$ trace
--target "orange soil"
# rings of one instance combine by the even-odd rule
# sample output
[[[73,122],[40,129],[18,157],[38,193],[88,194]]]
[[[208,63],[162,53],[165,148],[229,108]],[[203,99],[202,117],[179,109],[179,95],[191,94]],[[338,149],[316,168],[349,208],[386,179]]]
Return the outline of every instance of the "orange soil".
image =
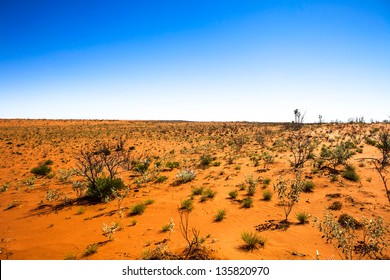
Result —
[[[288,179],[294,177],[289,162],[292,153],[273,144],[277,139],[284,140],[289,132],[280,125],[244,123],[211,123],[98,121],[0,120],[0,187],[8,184],[8,189],[0,194],[0,259],[63,259],[72,255],[79,259],[140,259],[145,251],[154,249],[162,241],[168,238],[168,234],[160,230],[172,217],[176,225],[167,244],[169,250],[178,253],[184,250],[186,243],[179,230],[179,214],[177,210],[182,200],[188,198],[195,187],[212,188],[216,193],[215,198],[200,203],[200,196],[194,196],[194,208],[190,215],[190,227],[195,227],[205,239],[205,244],[219,259],[314,259],[317,249],[321,259],[341,259],[332,245],[327,243],[311,219],[308,224],[298,226],[295,213],[306,210],[313,217],[323,218],[325,210],[335,200],[341,201],[343,205],[341,211],[331,211],[336,217],[345,212],[359,219],[363,217],[381,217],[390,224],[390,209],[381,180],[370,162],[360,165],[357,159],[367,157],[380,157],[377,149],[365,143],[364,139],[374,127],[382,128],[386,124],[328,124],[307,126],[303,129],[319,139],[321,143],[316,151],[317,155],[321,146],[348,140],[356,140],[363,148],[363,153],[358,153],[348,161],[355,166],[361,182],[351,182],[339,176],[337,181],[331,182],[329,175],[322,171],[313,174],[313,161],[306,162],[304,169],[304,176],[310,176],[316,187],[312,193],[302,193],[300,201],[293,209],[289,219],[293,224],[285,231],[278,230],[257,232],[267,239],[265,247],[251,251],[242,250],[241,233],[245,231],[255,232],[255,226],[270,220],[282,221],[284,217],[275,192],[270,202],[262,200],[262,184],[258,183],[253,206],[248,209],[241,208],[239,200],[245,198],[246,190],[240,190],[237,186],[244,183],[245,176],[250,174],[259,179],[270,178],[271,182],[267,189],[273,191],[273,186],[280,174]],[[75,157],[84,144],[100,139],[113,141],[122,135],[127,135],[129,144],[135,147],[135,153],[152,156],[154,162],[179,161],[181,165],[178,169],[161,171],[160,175],[168,176],[168,180],[162,183],[149,182],[137,188],[133,180],[140,178],[133,172],[122,172],[118,174],[132,190],[122,203],[125,214],[122,220],[123,229],[115,232],[111,241],[102,235],[102,225],[119,221],[116,200],[106,203],[93,204],[76,200],[71,183],[61,183],[58,170],[76,168]],[[177,186],[172,184],[178,171],[185,165],[197,166],[201,154],[211,154],[222,164],[204,169],[196,168],[197,176],[193,181]],[[254,134],[265,131],[265,142],[269,152],[275,156],[275,162],[269,165],[267,170],[263,170],[263,160],[256,168],[249,156],[268,150],[255,142]],[[27,186],[26,179],[34,176],[31,169],[47,159],[53,160],[54,178],[36,178],[32,187]],[[148,206],[143,214],[131,218],[128,214],[132,206],[151,198],[155,202]],[[61,199],[51,202],[46,199],[46,191],[58,189],[73,202],[64,206]],[[249,140],[239,152],[229,145],[229,141],[240,135],[247,135]],[[83,258],[83,253],[89,244],[100,243],[97,253]],[[226,209],[226,219],[220,222],[214,222],[214,217],[219,209]],[[228,199],[228,192],[237,189],[239,194],[236,200]],[[327,199],[326,194],[341,193],[341,198]],[[235,155],[234,164],[228,164],[228,155]],[[133,218],[137,221],[136,225],[131,225]]]

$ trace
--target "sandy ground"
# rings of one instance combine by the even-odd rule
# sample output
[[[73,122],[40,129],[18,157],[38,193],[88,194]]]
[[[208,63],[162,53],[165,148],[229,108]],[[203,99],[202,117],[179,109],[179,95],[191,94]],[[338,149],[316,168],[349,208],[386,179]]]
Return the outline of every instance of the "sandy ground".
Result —
[[[302,176],[315,184],[314,192],[301,194],[289,217],[291,224],[287,230],[274,230],[256,231],[256,226],[273,219],[276,223],[284,220],[284,213],[273,187],[280,175],[289,180],[295,176],[290,164],[292,155],[285,145],[287,137],[293,131],[280,124],[236,123],[146,122],[106,121],[0,120],[0,225],[0,259],[112,259],[141,259],[163,243],[166,250],[179,254],[187,247],[179,228],[180,219],[178,209],[182,200],[190,198],[194,188],[212,189],[216,196],[201,203],[201,196],[193,196],[193,209],[189,216],[189,226],[197,229],[204,240],[203,244],[216,259],[315,259],[318,250],[320,259],[340,259],[339,251],[326,241],[313,222],[313,217],[323,218],[326,210],[336,200],[343,204],[339,211],[329,211],[337,217],[346,212],[357,219],[379,217],[390,223],[390,208],[382,182],[370,161],[359,162],[361,158],[380,157],[379,150],[365,142],[366,137],[374,138],[381,130],[389,128],[389,124],[335,124],[309,125],[300,129],[320,142],[314,153],[319,156],[321,145],[331,146],[344,141],[353,141],[360,150],[348,162],[356,167],[360,180],[356,182],[345,180],[340,174],[334,182],[326,169],[315,169],[315,159],[307,161],[302,170]],[[121,205],[124,214],[122,219],[118,212],[118,201],[114,199],[107,203],[93,203],[85,199],[78,199],[72,188],[72,181],[83,179],[73,174],[66,182],[61,181],[61,171],[76,169],[76,158],[83,146],[97,140],[116,141],[121,137],[127,136],[127,144],[134,147],[134,155],[151,158],[150,174],[168,177],[166,181],[159,183],[153,181],[140,183],[142,175],[136,172],[121,170],[118,175],[130,188],[130,192]],[[245,249],[241,235],[244,231],[255,232],[266,239],[265,247],[250,251]],[[243,208],[240,201],[247,196],[247,191],[239,189],[242,184],[246,188],[245,178],[251,175],[258,181],[251,208]],[[185,184],[175,185],[176,173],[185,167],[196,169],[196,179]],[[46,160],[53,161],[51,176],[35,176],[30,170]],[[119,222],[122,228],[114,233],[111,240],[102,234],[103,223],[109,224]],[[148,200],[152,201],[141,215],[130,216],[132,206]],[[199,166],[201,155],[211,155],[216,163],[204,169]],[[274,156],[274,162],[264,167],[264,159],[258,159],[257,165],[253,157],[259,158],[264,151]],[[309,222],[301,225],[295,217],[296,213],[303,211],[310,214]],[[156,168],[155,163],[159,161],[163,167],[167,161],[177,161],[180,165],[172,170],[165,168]],[[226,219],[215,223],[214,218],[219,209],[226,209]],[[49,189],[61,193],[56,200],[48,201],[46,195]],[[173,232],[162,232],[163,225],[168,224],[172,217],[175,224]],[[90,244],[98,244],[97,252],[88,256],[83,255]],[[273,193],[272,200],[264,201],[262,192],[266,189]],[[229,194],[233,190],[239,191],[236,199],[229,198]],[[237,138],[246,140],[241,148],[237,146]],[[264,139],[264,144],[255,141],[260,133]],[[262,183],[263,179],[270,179],[269,186]]]

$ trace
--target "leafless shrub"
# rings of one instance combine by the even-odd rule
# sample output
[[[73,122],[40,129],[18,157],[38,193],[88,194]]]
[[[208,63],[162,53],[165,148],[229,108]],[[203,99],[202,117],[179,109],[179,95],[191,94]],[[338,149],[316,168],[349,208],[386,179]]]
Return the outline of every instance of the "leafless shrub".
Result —
[[[180,219],[180,231],[184,239],[186,240],[187,244],[185,259],[186,259],[197,250],[200,244],[201,244],[200,231],[193,227],[194,228],[189,229],[189,217],[190,211],[186,210],[179,209]]]

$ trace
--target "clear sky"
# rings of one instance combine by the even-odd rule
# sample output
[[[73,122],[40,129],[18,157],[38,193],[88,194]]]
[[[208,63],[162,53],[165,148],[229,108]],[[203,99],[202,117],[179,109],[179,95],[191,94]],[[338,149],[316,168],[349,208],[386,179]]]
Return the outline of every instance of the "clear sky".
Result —
[[[390,0],[368,0],[334,1],[224,0],[204,1],[180,0],[150,1],[146,0],[110,1],[0,0],[0,118],[121,119],[138,120],[251,121],[292,121],[294,108],[306,113],[305,121],[316,122],[320,113],[326,121],[339,120],[364,116],[367,121],[390,119]]]

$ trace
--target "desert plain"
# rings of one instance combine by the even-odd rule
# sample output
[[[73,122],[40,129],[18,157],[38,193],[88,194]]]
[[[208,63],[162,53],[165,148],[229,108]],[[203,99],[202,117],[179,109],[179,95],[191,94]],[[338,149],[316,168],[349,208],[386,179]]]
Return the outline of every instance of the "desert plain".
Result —
[[[389,123],[330,123],[297,125],[290,123],[149,121],[69,120],[44,120],[2,119],[0,125],[0,260],[51,260],[78,259],[109,260],[163,258],[181,258],[297,260],[314,260],[347,259],[336,240],[328,240],[318,224],[330,215],[336,220],[346,214],[360,222],[364,216],[368,221],[379,219],[386,225],[390,223],[390,206],[383,180],[375,167],[382,155],[378,146],[380,135],[390,129]],[[108,160],[123,151],[127,159],[115,166],[114,175],[124,183],[124,187],[99,199],[88,197],[88,179],[80,169],[83,155],[89,150],[91,157],[104,154]],[[388,227],[380,237],[380,246],[373,250],[373,254],[361,254],[358,249],[366,235],[364,227],[351,229],[355,239],[348,242],[352,259],[388,259],[390,251],[385,244],[390,241]],[[278,195],[276,185],[283,179],[288,190],[298,179],[306,188],[299,191],[286,223],[284,210],[285,202]],[[196,247],[202,249],[199,254],[188,255],[188,243],[182,227],[187,223],[187,239],[192,242],[196,236]],[[242,238],[243,233],[256,235],[261,241],[251,247]],[[338,148],[344,153],[345,159],[339,162],[330,157]],[[110,174],[103,165],[97,176],[107,178]],[[355,176],[344,176],[347,169],[353,169]],[[36,172],[35,168],[45,166],[48,172]],[[182,179],[183,172],[190,172],[190,179]],[[297,157],[301,153],[303,164],[297,164]],[[386,181],[387,168],[382,169]]]

